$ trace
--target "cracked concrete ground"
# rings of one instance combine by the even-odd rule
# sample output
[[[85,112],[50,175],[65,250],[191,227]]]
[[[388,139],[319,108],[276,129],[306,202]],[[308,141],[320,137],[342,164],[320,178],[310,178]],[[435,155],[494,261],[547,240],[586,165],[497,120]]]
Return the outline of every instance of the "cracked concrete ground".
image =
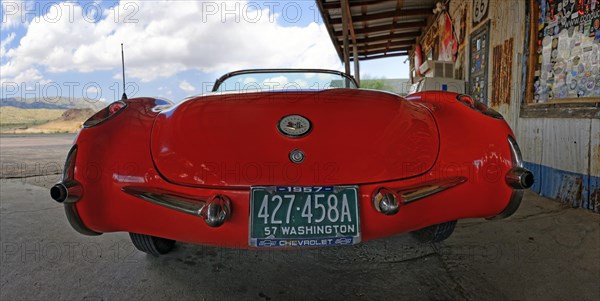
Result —
[[[48,136],[0,136],[0,159],[2,166],[0,193],[0,300],[104,300],[173,299],[218,300],[374,300],[382,299],[406,300],[600,300],[600,215],[579,209],[565,208],[558,203],[527,192],[522,206],[512,218],[500,221],[489,221],[478,219],[460,221],[453,236],[442,244],[418,244],[407,235],[401,235],[348,247],[285,251],[256,251],[221,249],[213,247],[181,244],[169,255],[157,258],[135,251],[126,233],[111,233],[96,237],[82,236],[71,229],[64,215],[63,208],[49,198],[47,188],[56,181],[65,156],[74,137],[70,135]]]

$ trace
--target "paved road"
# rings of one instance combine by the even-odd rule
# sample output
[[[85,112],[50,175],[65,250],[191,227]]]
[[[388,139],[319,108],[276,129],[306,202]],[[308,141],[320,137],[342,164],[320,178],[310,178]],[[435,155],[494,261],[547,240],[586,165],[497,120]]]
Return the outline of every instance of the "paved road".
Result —
[[[53,162],[61,166],[74,135],[55,135],[50,136],[0,136],[0,161],[4,167],[0,189],[0,300],[32,299],[105,300],[171,299],[220,300],[371,300],[379,299],[416,300],[600,300],[600,216],[580,209],[562,208],[559,204],[529,193],[516,215],[505,221],[468,220],[459,222],[455,235],[440,245],[418,244],[405,234],[356,246],[296,251],[246,251],[180,244],[172,254],[157,259],[134,250],[125,233],[111,233],[96,237],[81,236],[68,225],[61,206],[48,198],[47,188],[58,179],[55,170],[29,168],[38,164]],[[26,167],[13,169],[20,164]]]

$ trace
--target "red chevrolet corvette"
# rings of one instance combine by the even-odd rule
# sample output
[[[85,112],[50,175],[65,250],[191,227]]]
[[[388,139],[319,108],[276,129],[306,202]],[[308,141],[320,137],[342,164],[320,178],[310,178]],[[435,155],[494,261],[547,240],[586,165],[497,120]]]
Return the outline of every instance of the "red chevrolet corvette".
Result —
[[[525,190],[533,184],[533,175],[522,166],[521,155],[513,133],[500,114],[465,95],[437,91],[412,94],[404,98],[388,92],[358,89],[355,80],[338,71],[277,69],[273,70],[248,70],[229,73],[217,80],[212,93],[187,99],[177,104],[154,98],[138,98],[114,102],[86,121],[67,157],[62,181],[50,189],[52,199],[64,204],[67,217],[74,229],[85,235],[98,235],[105,232],[128,231],[137,249],[155,255],[164,254],[171,250],[175,241],[241,248],[289,248],[348,245],[401,233],[412,232],[421,241],[440,241],[450,236],[458,219],[508,217],[518,208]]]

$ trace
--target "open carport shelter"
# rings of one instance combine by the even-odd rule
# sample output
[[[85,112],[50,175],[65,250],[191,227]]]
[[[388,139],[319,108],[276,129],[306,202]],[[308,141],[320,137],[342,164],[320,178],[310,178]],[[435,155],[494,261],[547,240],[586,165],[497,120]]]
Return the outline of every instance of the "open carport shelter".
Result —
[[[465,81],[467,92],[502,113],[515,132],[523,153],[526,167],[535,172],[536,182],[532,190],[542,195],[576,207],[580,207],[600,212],[600,3],[596,1],[508,0],[406,0],[390,1],[368,0],[317,0],[318,5],[334,46],[345,65],[345,72],[350,74],[353,65],[354,76],[359,79],[360,61],[389,57],[406,57],[410,59],[410,80],[414,82],[423,76],[443,76]],[[435,68],[435,63],[444,68]]]

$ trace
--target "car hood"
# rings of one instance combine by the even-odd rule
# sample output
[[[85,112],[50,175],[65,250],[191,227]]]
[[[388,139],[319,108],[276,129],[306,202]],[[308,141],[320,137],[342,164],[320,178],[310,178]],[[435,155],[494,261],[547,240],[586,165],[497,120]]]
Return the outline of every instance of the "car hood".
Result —
[[[278,92],[213,95],[191,98],[157,116],[152,130],[151,151],[156,168],[163,177],[173,183],[192,186],[231,187],[247,187],[255,185],[347,185],[387,181],[417,176],[428,171],[434,165],[439,149],[439,140],[437,127],[431,112],[420,104],[409,102],[394,94],[367,90],[351,89],[333,89],[324,91]],[[289,115],[301,115],[311,122],[311,130],[304,137],[293,138],[283,135],[278,128],[280,119]],[[293,150],[300,150],[305,154],[303,163],[291,163],[290,154]]]

